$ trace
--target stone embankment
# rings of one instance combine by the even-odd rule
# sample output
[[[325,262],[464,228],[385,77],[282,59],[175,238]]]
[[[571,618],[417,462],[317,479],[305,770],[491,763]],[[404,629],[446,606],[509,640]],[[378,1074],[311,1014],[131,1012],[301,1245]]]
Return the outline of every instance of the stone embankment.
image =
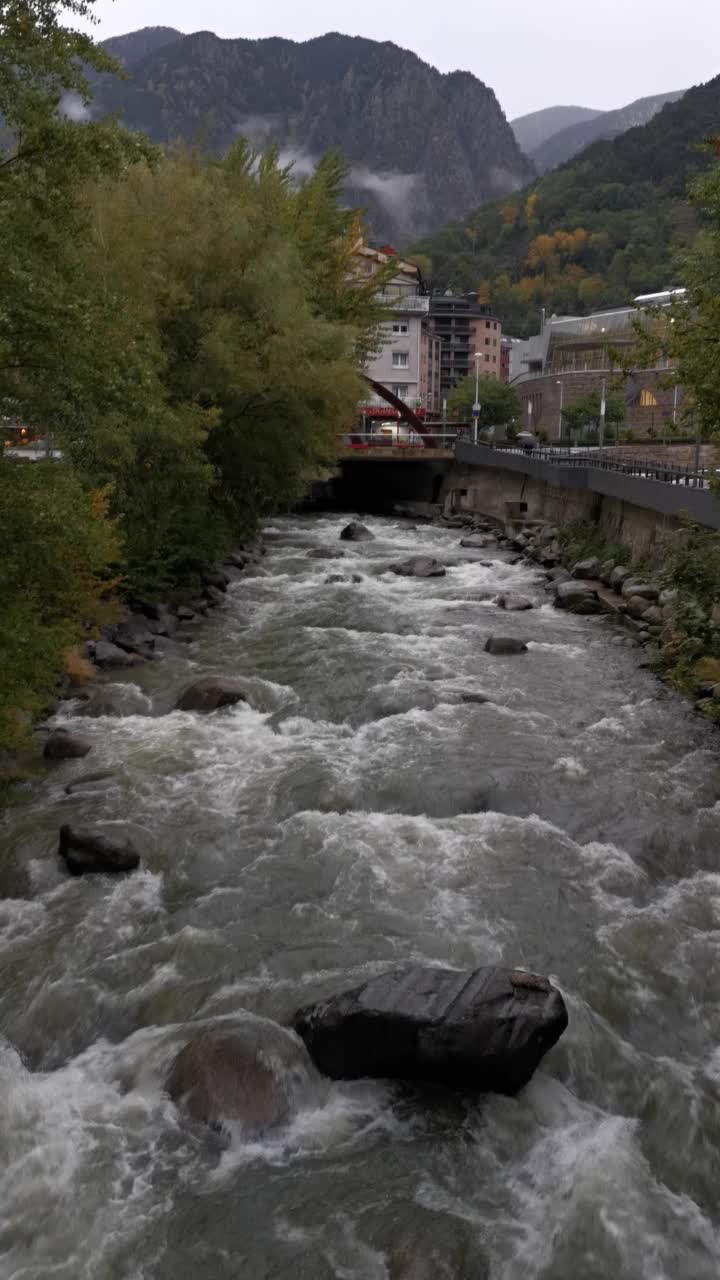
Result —
[[[614,639],[614,644],[646,648],[658,674],[693,699],[697,710],[712,720],[720,720],[720,661],[711,656],[696,656],[702,649],[701,637],[708,627],[720,629],[720,604],[707,609],[696,599],[681,598],[677,590],[664,584],[660,568],[642,571],[626,563],[594,556],[576,561],[563,548],[560,528],[547,523],[538,522],[525,525],[500,540],[540,566],[545,571],[546,587],[556,607],[580,614],[610,614],[624,629]]]

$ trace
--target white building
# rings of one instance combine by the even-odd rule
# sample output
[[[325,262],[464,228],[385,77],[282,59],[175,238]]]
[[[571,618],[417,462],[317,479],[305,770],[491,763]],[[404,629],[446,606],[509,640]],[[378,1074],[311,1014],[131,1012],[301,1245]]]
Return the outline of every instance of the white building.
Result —
[[[425,290],[419,268],[407,261],[383,251],[363,245],[358,251],[363,271],[372,274],[392,260],[396,271],[378,298],[388,309],[388,319],[381,324],[381,348],[366,364],[365,372],[373,381],[380,383],[416,412],[434,418],[440,407],[440,340],[434,335],[429,317],[430,300]],[[361,407],[366,416],[389,416],[392,412],[382,397],[369,394]]]

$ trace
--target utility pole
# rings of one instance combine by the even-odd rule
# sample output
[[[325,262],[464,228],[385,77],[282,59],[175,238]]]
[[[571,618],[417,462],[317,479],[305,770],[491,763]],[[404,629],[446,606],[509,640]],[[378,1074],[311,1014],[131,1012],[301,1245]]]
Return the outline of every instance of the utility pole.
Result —
[[[599,447],[600,455],[602,455],[604,443],[606,416],[606,379],[603,378],[601,386],[600,420],[599,427]]]
[[[674,388],[673,405],[672,419],[673,427],[675,427],[677,422],[678,394],[679,388],[678,380],[676,380]]]
[[[473,407],[473,442],[476,446],[478,442],[478,427],[480,410],[479,391],[479,372],[480,362],[483,353],[475,351],[475,401]]]
[[[559,411],[558,434],[558,440],[562,439],[563,402],[564,396],[564,384],[562,380],[557,380],[557,384],[560,388],[560,402]]]

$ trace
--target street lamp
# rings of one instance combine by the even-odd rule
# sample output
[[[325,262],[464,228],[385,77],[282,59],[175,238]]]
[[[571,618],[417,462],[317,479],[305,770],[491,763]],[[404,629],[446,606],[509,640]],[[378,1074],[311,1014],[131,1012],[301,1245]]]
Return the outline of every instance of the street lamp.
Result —
[[[480,411],[479,392],[479,373],[480,363],[483,353],[476,351],[474,356],[475,360],[475,401],[473,407],[473,442],[476,446],[478,442],[478,424]]]
[[[559,411],[558,434],[558,440],[562,440],[562,428],[563,408],[564,384],[562,380],[556,380],[556,385],[560,386],[560,402]]]

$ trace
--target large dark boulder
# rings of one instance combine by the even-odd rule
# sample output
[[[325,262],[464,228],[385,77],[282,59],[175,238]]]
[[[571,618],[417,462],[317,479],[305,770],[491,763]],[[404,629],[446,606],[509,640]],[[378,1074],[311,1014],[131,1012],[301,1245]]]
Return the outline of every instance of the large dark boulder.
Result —
[[[71,874],[76,875],[91,873],[117,874],[133,871],[140,865],[140,855],[129,840],[111,836],[97,830],[86,828],[75,828],[66,823],[60,828],[58,854],[64,860]]]
[[[545,978],[519,971],[487,968],[461,972],[420,967],[383,974],[354,989],[300,1010],[293,1021],[319,1070],[333,1078],[383,1077],[433,1082],[513,1095],[527,1084],[546,1052],[555,1044],[567,1026],[567,1013],[562,996]]]
[[[91,743],[86,739],[66,729],[58,728],[51,732],[45,742],[43,754],[46,759],[59,760],[74,758],[81,758],[87,755],[92,749]]]
[[[105,669],[130,667],[140,664],[145,659],[135,652],[130,652],[113,643],[103,640],[99,640],[94,644],[93,659],[98,668]]]
[[[446,568],[434,558],[427,556],[410,557],[406,561],[397,562],[389,566],[390,571],[400,576],[409,576],[423,578],[445,576]]]
[[[204,587],[204,598],[208,604],[215,607],[219,607],[225,603],[225,597],[226,587],[220,588],[211,584]]]
[[[211,587],[221,592],[225,593],[231,580],[229,575],[222,570],[208,568],[203,571],[201,575],[202,584],[206,587]]]
[[[592,585],[585,582],[576,581],[564,582],[560,581],[555,584],[554,597],[555,607],[583,615],[597,614],[603,612],[603,605],[596,590]]]
[[[184,1105],[194,1119],[216,1128],[238,1123],[248,1133],[261,1133],[287,1122],[300,1106],[321,1100],[322,1083],[302,1041],[291,1031],[265,1019],[253,1018],[236,1024],[219,1026],[197,1033],[176,1056],[164,1086],[174,1102]]]
[[[527,642],[518,638],[498,636],[493,635],[488,638],[484,647],[485,651],[493,655],[513,655],[527,652],[528,649]]]
[[[512,593],[507,593],[499,596],[497,600],[498,607],[507,611],[515,612],[531,610],[533,606],[532,602],[524,596]]]
[[[148,620],[143,614],[132,614],[124,621],[113,628],[109,637],[114,644],[131,653],[137,653],[144,657],[151,657],[154,649],[155,641],[155,636],[148,624]]]
[[[590,557],[574,564],[571,571],[573,578],[578,579],[599,578],[601,569],[601,563],[598,557]]]
[[[176,705],[176,710],[188,711],[209,712],[247,700],[247,695],[241,686],[230,678],[210,676],[197,680],[182,693]]]
[[[492,545],[496,544],[497,540],[493,534],[476,533],[460,539],[460,546],[467,549],[482,549]]]
[[[365,541],[374,540],[374,536],[370,530],[363,524],[357,521],[353,521],[344,527],[340,534],[340,539],[344,541]]]

